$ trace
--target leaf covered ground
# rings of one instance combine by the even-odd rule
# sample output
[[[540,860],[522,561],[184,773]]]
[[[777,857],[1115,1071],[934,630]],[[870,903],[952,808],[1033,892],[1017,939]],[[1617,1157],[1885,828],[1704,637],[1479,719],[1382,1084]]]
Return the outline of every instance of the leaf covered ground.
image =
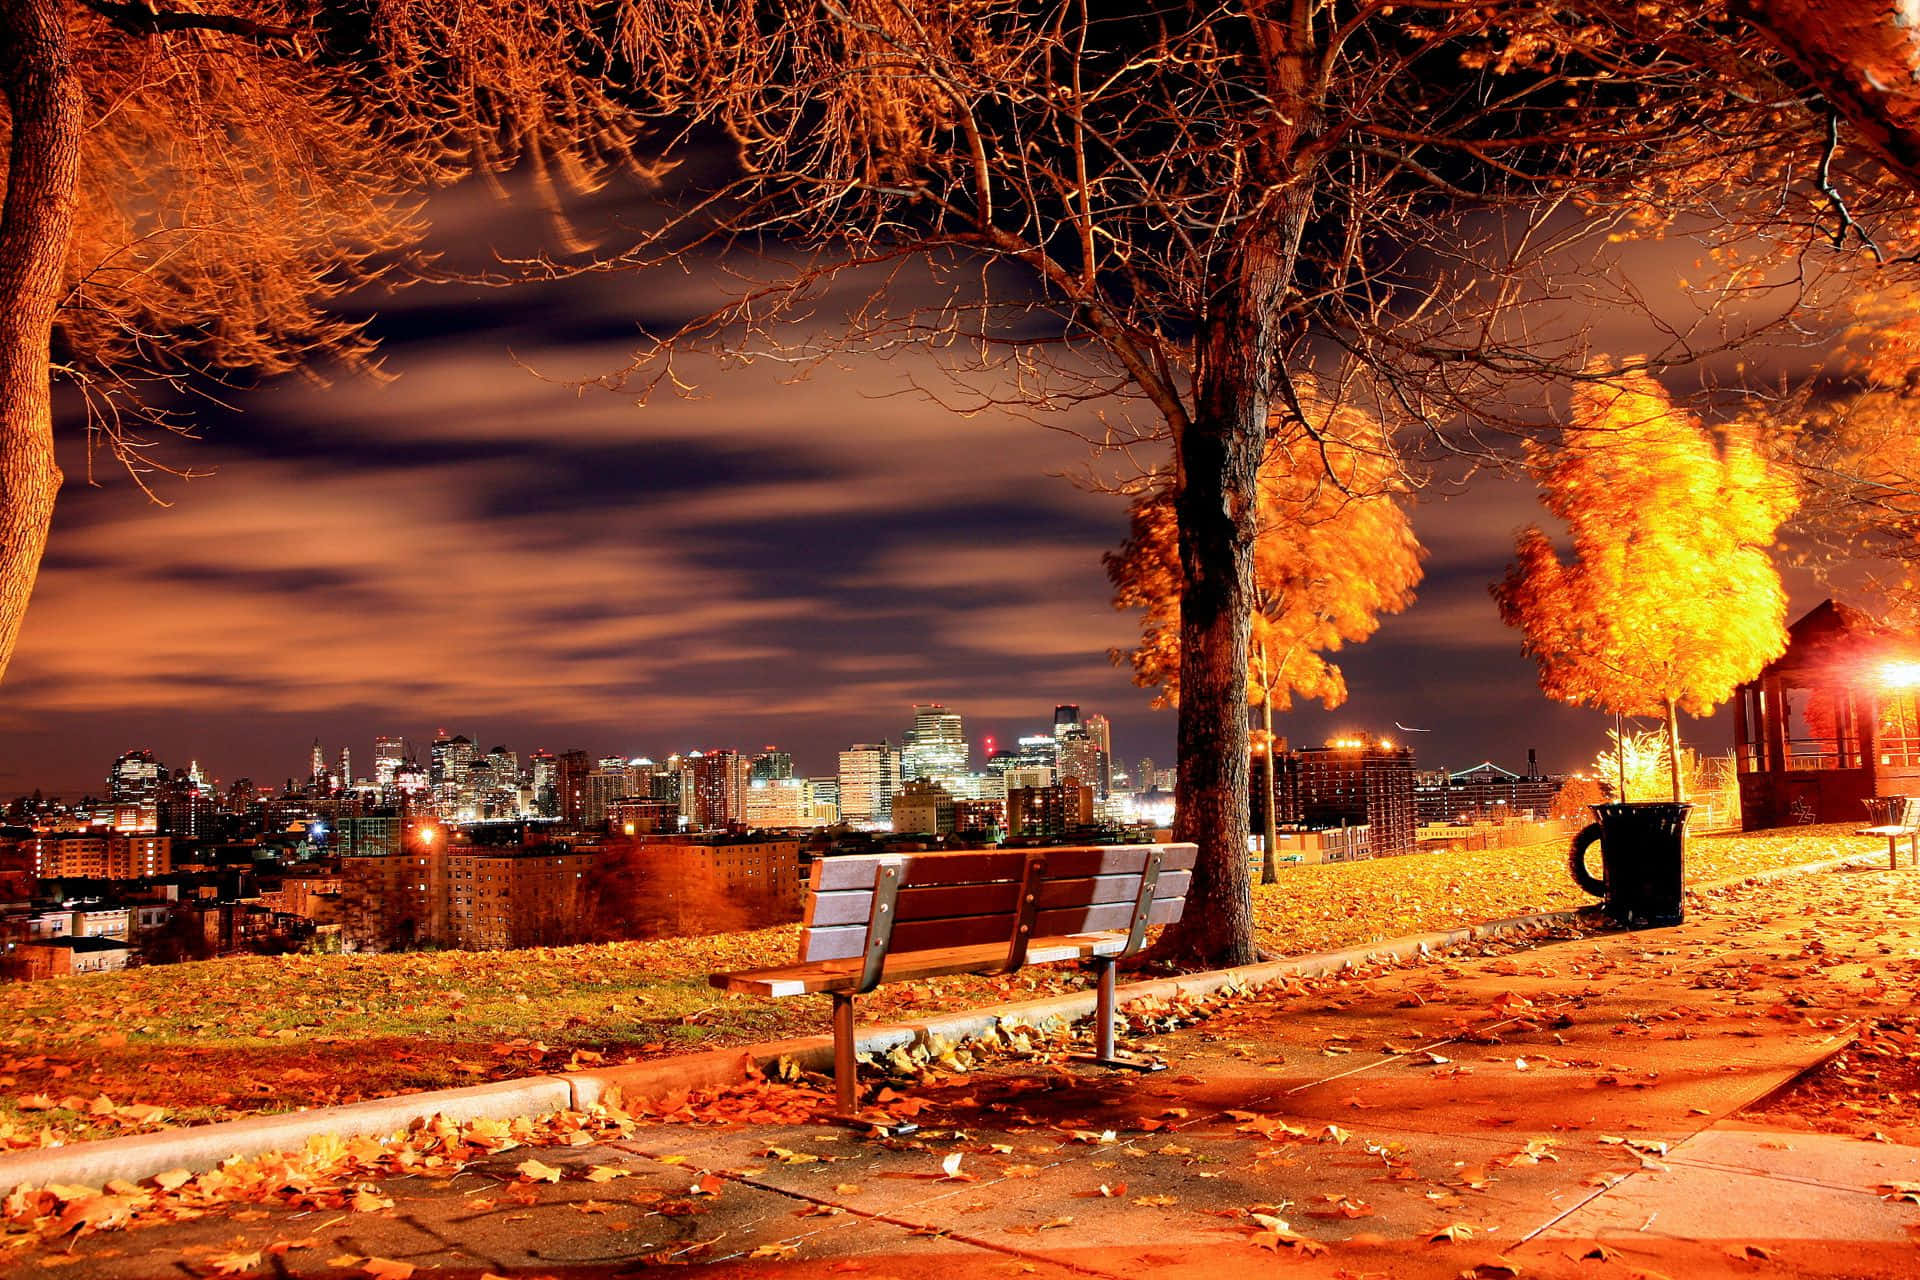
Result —
[[[1860,1049],[1885,1062],[1909,1055],[1920,940],[1920,872],[1881,866],[1718,889],[1700,896],[1682,928],[1639,933],[1568,926],[1330,974],[1130,1002],[1126,1040],[1169,1065],[1157,1075],[1094,1071],[1063,1061],[1085,1029],[1001,1027],[980,1043],[907,1045],[865,1070],[869,1114],[916,1121],[918,1132],[873,1141],[821,1122],[833,1096],[824,1078],[797,1074],[508,1122],[422,1120],[391,1140],[315,1138],[302,1150],[100,1186],[25,1186],[0,1199],[0,1270],[76,1280],[146,1280],[160,1268],[189,1277],[604,1277],[691,1263],[725,1275],[1168,1276],[1168,1280],[1281,1270],[1316,1279],[1735,1280],[1758,1273],[1794,1280],[1913,1276],[1913,1149],[1888,1146],[1879,1132],[1815,1148],[1746,1109],[1861,1027]]]
[[[818,1000],[771,1001],[722,995],[706,985],[706,973],[785,963],[795,953],[797,925],[736,934],[504,952],[437,952],[374,956],[246,957],[0,987],[0,1149],[124,1133],[740,1044],[823,1031],[826,1013]],[[1255,889],[1261,947],[1275,955],[1296,955],[1591,902],[1567,877],[1561,843],[1513,849],[1451,852],[1285,871],[1279,884]],[[1830,826],[1697,839],[1689,846],[1689,879],[1699,881],[1885,848]],[[1008,977],[966,977],[886,986],[862,1002],[862,1016],[876,1020],[1052,994],[1082,986],[1082,974],[1045,966]]]

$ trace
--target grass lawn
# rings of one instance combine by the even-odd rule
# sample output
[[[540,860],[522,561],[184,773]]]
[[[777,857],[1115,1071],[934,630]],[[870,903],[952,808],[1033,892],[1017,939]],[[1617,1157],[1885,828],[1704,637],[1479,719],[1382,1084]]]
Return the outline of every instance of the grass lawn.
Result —
[[[707,972],[785,963],[797,950],[797,925],[747,933],[521,951],[236,958],[0,987],[0,1149],[116,1134],[557,1070],[825,1031],[824,999],[765,1000],[719,994],[704,982]],[[1513,849],[1435,854],[1284,871],[1279,884],[1255,888],[1261,947],[1276,955],[1303,954],[1463,924],[1591,903],[1565,872],[1563,843]],[[1689,846],[1689,880],[1699,881],[1885,848],[1832,826],[1697,838]],[[967,977],[885,986],[862,1001],[862,1016],[873,1020],[1050,994],[1084,985],[1082,975],[1064,967],[1044,967],[1008,977]]]

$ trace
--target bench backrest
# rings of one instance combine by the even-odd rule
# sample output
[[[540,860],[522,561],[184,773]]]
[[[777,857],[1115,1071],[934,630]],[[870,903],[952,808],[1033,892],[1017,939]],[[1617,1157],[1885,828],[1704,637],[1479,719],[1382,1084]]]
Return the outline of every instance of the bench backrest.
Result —
[[[1197,851],[1193,844],[1045,848],[837,856],[814,861],[800,950],[801,962],[848,959],[870,954],[870,942],[892,955],[993,943],[1011,945],[1010,967],[1017,967],[1026,939],[1118,930],[1137,933],[1146,926],[1173,923],[1181,917]]]

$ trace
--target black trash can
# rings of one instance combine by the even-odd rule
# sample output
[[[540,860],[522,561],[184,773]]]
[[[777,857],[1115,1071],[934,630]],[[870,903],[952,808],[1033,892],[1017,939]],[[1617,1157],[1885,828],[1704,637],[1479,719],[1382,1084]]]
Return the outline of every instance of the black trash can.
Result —
[[[1605,900],[1606,913],[1629,927],[1666,927],[1683,923],[1685,821],[1692,806],[1684,802],[1607,803],[1591,807],[1599,820],[1576,835],[1570,854],[1570,870],[1583,889]],[[1597,841],[1601,848],[1602,875],[1595,877],[1586,866],[1586,851]]]

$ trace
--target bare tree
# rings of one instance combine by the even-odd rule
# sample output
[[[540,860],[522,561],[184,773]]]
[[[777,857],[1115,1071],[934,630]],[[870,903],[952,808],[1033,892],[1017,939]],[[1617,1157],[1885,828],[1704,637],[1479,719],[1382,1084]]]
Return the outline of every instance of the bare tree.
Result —
[[[43,550],[58,489],[51,393],[56,377],[85,396],[92,438],[139,477],[160,465],[148,448],[166,430],[191,430],[179,399],[242,375],[279,373],[316,360],[365,367],[373,352],[363,325],[327,305],[365,282],[420,266],[403,255],[425,232],[420,203],[428,187],[524,165],[541,181],[589,186],[611,161],[628,158],[630,116],[603,72],[611,57],[598,7],[581,0],[409,0],[372,6],[344,1],[7,0],[0,4],[0,134],[7,142],[4,208],[0,208],[0,674],[10,660]]]
[[[675,215],[612,266],[643,267],[731,249],[740,287],[709,314],[653,338],[609,384],[643,393],[678,381],[678,356],[698,350],[789,358],[853,349],[886,354],[916,343],[947,351],[962,379],[956,408],[1039,411],[1106,402],[1107,443],[1169,439],[1181,574],[1178,820],[1203,853],[1175,950],[1192,963],[1240,964],[1253,956],[1246,857],[1248,738],[1244,704],[1258,469],[1272,416],[1307,431],[1298,388],[1303,375],[1402,434],[1489,456],[1570,381],[1627,372],[1591,366],[1585,319],[1594,312],[1654,313],[1630,276],[1607,268],[1610,244],[1642,234],[1697,232],[1729,251],[1698,278],[1682,312],[1650,316],[1657,340],[1634,369],[1654,373],[1734,347],[1817,297],[1834,232],[1836,173],[1854,182],[1844,216],[1864,220],[1912,206],[1905,189],[1835,164],[1823,110],[1791,68],[1714,5],[1498,0],[1154,0],[1101,7],[1074,0],[821,0],[771,7],[744,0],[633,0],[622,33],[670,156],[729,146],[732,159],[674,187]],[[837,287],[851,292],[845,329],[794,336]],[[934,283],[888,294],[920,263]]]

